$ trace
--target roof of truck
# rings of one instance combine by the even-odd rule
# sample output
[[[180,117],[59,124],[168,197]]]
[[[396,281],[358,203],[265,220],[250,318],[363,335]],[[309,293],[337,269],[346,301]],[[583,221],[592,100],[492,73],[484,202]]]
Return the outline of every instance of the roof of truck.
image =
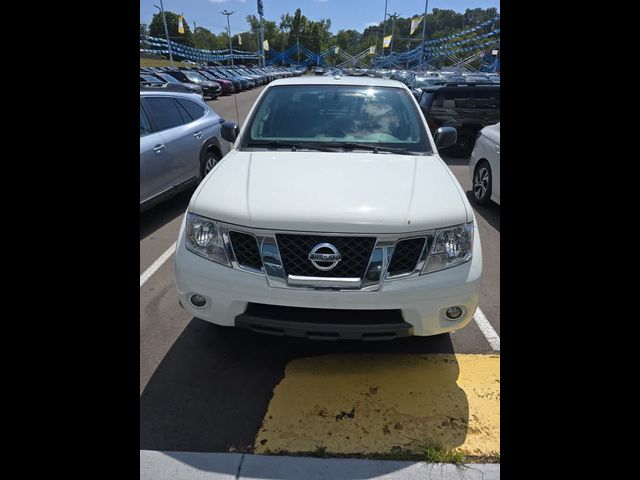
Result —
[[[341,76],[304,76],[281,79],[276,80],[270,83],[269,87],[273,86],[290,85],[350,85],[387,87],[406,88],[404,84],[398,81],[366,76]]]

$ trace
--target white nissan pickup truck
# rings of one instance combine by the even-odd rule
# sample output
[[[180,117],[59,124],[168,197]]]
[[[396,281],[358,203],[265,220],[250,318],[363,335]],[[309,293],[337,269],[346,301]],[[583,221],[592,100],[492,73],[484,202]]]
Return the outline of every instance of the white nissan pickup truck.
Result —
[[[241,129],[233,122],[223,123],[221,135],[234,146],[203,180],[191,198],[179,235],[175,261],[176,284],[182,307],[193,316],[219,325],[243,328],[262,333],[320,339],[384,340],[415,335],[436,335],[460,329],[470,321],[477,307],[482,267],[481,247],[474,214],[463,190],[436,150],[456,142],[455,128],[440,128],[433,138],[410,89],[396,81],[364,77],[330,77],[308,76],[273,81],[260,94]]]

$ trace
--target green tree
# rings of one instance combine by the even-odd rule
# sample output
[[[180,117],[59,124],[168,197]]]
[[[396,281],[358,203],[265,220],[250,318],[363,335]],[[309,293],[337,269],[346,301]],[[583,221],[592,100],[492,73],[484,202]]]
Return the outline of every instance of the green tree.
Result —
[[[362,34],[355,30],[349,29],[351,30],[341,30],[336,34],[334,38],[334,42],[343,50],[352,55],[360,52],[359,48],[360,46]]]
[[[214,50],[227,50],[228,52],[229,46],[229,37],[226,31],[222,31],[219,35],[216,36]],[[237,47],[237,39],[234,43],[232,39],[232,45],[234,48]]]
[[[481,9],[483,8],[476,8],[474,9],[467,9],[464,14],[464,23],[463,28],[467,28],[490,20],[494,18],[498,15],[497,9],[495,8]]]
[[[187,21],[183,17],[184,34],[180,34],[178,31],[178,14],[165,10],[165,16],[170,40],[177,43],[189,46],[194,46],[192,34]],[[156,37],[165,38],[165,33],[163,21],[161,12],[153,15],[151,23],[149,27],[149,35]]]
[[[271,48],[281,51],[295,45],[298,39],[302,45],[315,52],[319,53],[334,45],[352,55],[358,54],[373,45],[376,45],[376,53],[381,54],[383,23],[366,27],[362,33],[353,29],[338,31],[335,35],[331,33],[331,19],[312,21],[303,15],[299,7],[293,15],[286,13],[280,17],[279,22],[264,20],[264,39],[268,40]],[[435,8],[426,17],[427,41],[454,34],[496,17],[498,13],[496,8],[480,9],[468,9],[463,13],[448,9]],[[395,24],[394,41],[394,52],[401,52],[419,45],[422,35],[422,23],[413,35],[409,35],[411,19],[423,15],[423,12],[417,12],[409,17],[398,17]],[[259,19],[252,14],[246,17],[250,30],[241,34],[243,41],[242,50],[253,51],[258,50]],[[389,17],[385,23],[386,35],[392,34],[392,21]],[[324,59],[330,63],[341,60],[338,56],[330,55]],[[475,37],[475,32],[457,39],[462,40]],[[237,39],[234,37],[234,47],[237,47]],[[220,41],[222,36],[216,37],[216,41]],[[229,48],[223,45],[216,48]],[[227,40],[226,33],[223,41]],[[291,57],[296,60],[295,54]]]
[[[216,41],[216,35],[209,30],[203,27],[196,27],[196,28],[192,36],[193,44],[195,48],[211,50],[216,49],[217,42]]]
[[[264,19],[264,39],[268,40],[270,47],[281,51],[282,39],[282,35],[275,21],[271,21]]]

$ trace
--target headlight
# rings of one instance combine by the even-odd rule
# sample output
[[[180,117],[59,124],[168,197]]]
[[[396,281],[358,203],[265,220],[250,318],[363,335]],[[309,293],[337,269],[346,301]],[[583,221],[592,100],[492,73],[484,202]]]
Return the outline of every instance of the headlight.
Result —
[[[471,259],[472,255],[473,233],[473,223],[466,224],[436,231],[435,240],[430,250],[427,260],[421,274],[430,273],[459,265],[466,262]]]
[[[227,266],[231,266],[225,248],[222,236],[218,222],[189,213],[187,214],[186,235],[186,248],[192,252],[210,260]]]

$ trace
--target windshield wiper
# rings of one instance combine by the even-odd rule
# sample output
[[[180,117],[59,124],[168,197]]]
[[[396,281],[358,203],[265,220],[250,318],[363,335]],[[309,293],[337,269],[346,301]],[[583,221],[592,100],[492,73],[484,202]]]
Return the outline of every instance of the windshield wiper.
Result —
[[[316,144],[318,143],[297,142],[293,142],[273,140],[274,141],[254,142],[247,143],[247,147],[258,147],[273,148],[282,147],[291,148],[291,151],[295,151],[298,149],[308,149],[327,152],[335,152],[339,151],[334,148],[327,147]]]
[[[405,149],[396,148],[371,144],[367,144],[348,142],[343,142],[341,143],[333,143],[332,145],[339,148],[356,149],[361,149],[373,151],[373,153],[378,153],[379,151],[402,154],[409,155],[413,155],[415,154]]]

